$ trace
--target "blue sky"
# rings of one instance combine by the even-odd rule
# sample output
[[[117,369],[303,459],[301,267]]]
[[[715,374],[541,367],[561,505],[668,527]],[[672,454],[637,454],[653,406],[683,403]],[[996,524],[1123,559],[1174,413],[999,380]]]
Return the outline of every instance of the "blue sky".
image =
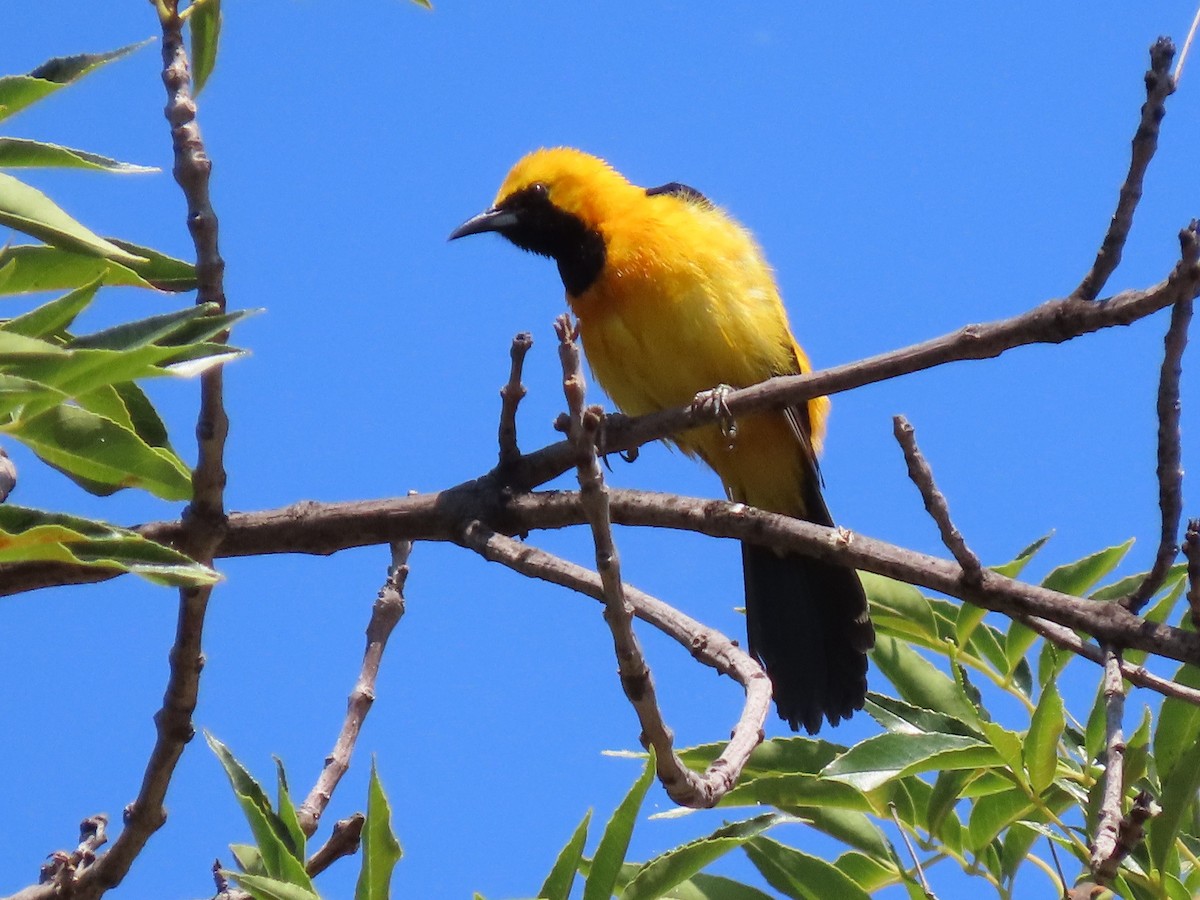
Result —
[[[550,424],[563,405],[551,322],[564,305],[555,267],[489,237],[447,245],[448,231],[489,203],[511,162],[537,145],[572,144],[607,158],[636,183],[689,182],[754,229],[775,268],[797,333],[817,367],[841,363],[1020,311],[1072,289],[1092,261],[1126,167],[1150,42],[1161,33],[1185,37],[1193,3],[781,5],[739,10],[734,4],[440,3],[432,14],[407,3],[260,2],[227,4],[222,56],[200,103],[232,306],[267,309],[234,335],[253,355],[228,369],[230,509],[436,491],[480,474],[494,465],[497,404],[514,332],[533,332],[519,432],[525,450],[555,440]],[[413,554],[408,613],[393,638],[355,766],[331,808],[338,817],[362,806],[370,753],[376,753],[406,854],[396,874],[397,896],[530,896],[587,806],[603,820],[636,773],[636,764],[600,756],[602,749],[636,747],[637,723],[621,696],[608,636],[594,602],[522,579],[452,546],[419,545]],[[1149,564],[1158,528],[1154,466],[1154,398],[1165,315],[1129,328],[924,373],[835,397],[823,472],[838,522],[872,536],[944,556],[892,437],[892,415],[908,415],[966,538],[986,562],[1000,563],[1047,530],[1057,532],[1034,573],[1137,536],[1129,572]],[[29,883],[45,853],[73,842],[78,819],[103,809],[115,817],[135,793],[152,739],[175,614],[174,594],[128,579],[0,602],[2,767],[12,773],[0,892]],[[325,559],[298,557],[229,561],[211,610],[199,726],[213,731],[264,778],[282,755],[299,794],[311,784],[337,732],[387,553],[378,547]],[[29,176],[93,229],[188,256],[182,200],[174,184],[155,45],[8,122],[10,133],[69,144],[166,171],[122,178],[77,173]],[[130,875],[120,897],[208,896],[210,864],[247,835],[215,758],[198,741],[189,748],[169,797],[171,819]],[[1176,231],[1200,211],[1194,152],[1200,135],[1200,60],[1194,60],[1174,98],[1115,290],[1158,282],[1177,257]],[[731,634],[742,633],[737,546],[685,535],[619,530],[626,579]],[[8,10],[0,44],[4,73],[25,72],[51,55],[112,49],[156,33],[150,4],[41,0]],[[739,708],[740,693],[643,629],[668,719],[685,745],[724,737]],[[131,493],[97,502],[10,445],[22,473],[15,502],[130,522],[177,516],[179,510]],[[618,485],[717,497],[715,476],[658,446],[609,476]],[[640,859],[714,826],[718,814],[641,825],[631,856]],[[154,385],[179,449],[190,457],[196,385]],[[113,292],[101,298],[90,325],[163,311],[179,298]],[[591,538],[578,530],[532,537],[537,544],[586,563]],[[331,898],[350,895],[354,865],[341,865],[321,883]],[[1184,362],[1184,435],[1191,434],[1197,380]],[[872,731],[863,717],[827,736],[849,743]],[[826,852],[797,828],[779,837]],[[1200,471],[1193,443],[1183,462]]]

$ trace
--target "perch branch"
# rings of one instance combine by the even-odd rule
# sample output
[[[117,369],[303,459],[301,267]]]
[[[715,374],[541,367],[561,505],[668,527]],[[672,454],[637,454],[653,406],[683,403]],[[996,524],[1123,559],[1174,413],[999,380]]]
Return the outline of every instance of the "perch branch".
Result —
[[[1153,565],[1144,580],[1130,596],[1122,601],[1132,612],[1138,612],[1161,587],[1179,551],[1179,531],[1182,514],[1182,481],[1180,417],[1180,382],[1183,354],[1187,341],[1187,330],[1193,313],[1193,299],[1181,297],[1173,306],[1170,324],[1164,340],[1164,356],[1161,368],[1156,407],[1158,422],[1157,447],[1157,474],[1161,520],[1160,542]]]
[[[1165,114],[1165,101],[1175,91],[1175,78],[1168,72],[1176,50],[1170,38],[1160,37],[1150,48],[1150,66],[1145,75],[1146,99],[1141,109],[1140,120],[1133,139],[1129,170],[1119,192],[1118,203],[1093,265],[1071,296],[1084,301],[1094,301],[1120,262],[1136,209],[1142,195],[1144,176],[1157,147],[1160,124]]]
[[[522,383],[522,371],[525,357],[533,343],[532,336],[527,332],[520,332],[514,338],[510,349],[511,365],[509,379],[500,392],[502,402],[498,433],[499,453],[499,470],[506,470],[515,464],[521,457],[517,440],[516,414],[519,404],[526,394],[526,389]]]
[[[349,768],[350,760],[363,723],[375,699],[375,686],[383,654],[391,633],[405,612],[404,588],[409,571],[408,561],[412,548],[412,542],[400,540],[391,545],[392,560],[386,579],[372,607],[372,613],[366,629],[366,645],[359,677],[347,701],[347,711],[341,731],[316,783],[297,811],[301,830],[311,838],[338,784]]]
[[[1190,611],[1193,626],[1200,629],[1200,519],[1191,519],[1188,523],[1183,549],[1187,565],[1188,588],[1186,596]]]
[[[314,877],[324,871],[338,859],[352,855],[358,851],[361,841],[361,835],[365,822],[365,816],[361,813],[355,813],[349,817],[336,821],[330,837],[310,858],[305,865],[307,874]]]
[[[1090,866],[1093,875],[1102,883],[1107,883],[1115,874],[1120,861],[1118,854],[1119,835],[1123,818],[1125,741],[1123,732],[1124,694],[1121,670],[1121,650],[1107,645],[1103,647],[1104,660],[1103,691],[1106,716],[1106,745],[1104,782],[1096,834],[1092,847]]]
[[[936,487],[931,469],[917,445],[913,427],[904,416],[894,416],[894,433],[903,450],[910,478],[918,488],[926,509],[937,524],[943,543],[959,563],[965,583],[978,586],[982,578],[982,565],[951,520],[948,505],[943,494]]]
[[[746,690],[746,701],[730,740],[718,758],[711,763],[695,785],[696,794],[682,798],[673,793],[686,785],[671,786],[664,784],[674,800],[682,805],[700,808],[713,806],[733,787],[753,750],[762,741],[763,727],[771,699],[770,683],[760,666],[726,636],[705,626],[678,610],[626,584],[623,593],[635,616],[667,635],[688,649],[694,658],[737,681]],[[479,522],[473,522],[461,531],[458,542],[489,560],[500,563],[524,575],[557,584],[604,602],[604,590],[600,577],[594,572],[509,537],[498,534]]]

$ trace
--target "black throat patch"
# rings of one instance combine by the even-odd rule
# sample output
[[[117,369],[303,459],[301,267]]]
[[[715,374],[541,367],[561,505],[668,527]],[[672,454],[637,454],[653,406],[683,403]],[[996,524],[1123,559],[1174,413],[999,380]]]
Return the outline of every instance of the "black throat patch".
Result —
[[[517,224],[500,229],[501,234],[520,248],[555,259],[568,296],[578,296],[588,289],[600,275],[606,261],[606,248],[603,235],[585,225],[582,219],[554,205],[542,185],[534,185],[508,196],[498,207],[517,215]]]

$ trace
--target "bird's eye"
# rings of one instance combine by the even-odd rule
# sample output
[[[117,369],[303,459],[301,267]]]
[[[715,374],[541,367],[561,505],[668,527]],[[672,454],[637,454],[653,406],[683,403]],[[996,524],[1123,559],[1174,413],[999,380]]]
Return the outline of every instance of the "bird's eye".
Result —
[[[531,195],[540,198],[548,197],[549,189],[545,183],[539,182],[535,182],[529,186],[529,191]]]

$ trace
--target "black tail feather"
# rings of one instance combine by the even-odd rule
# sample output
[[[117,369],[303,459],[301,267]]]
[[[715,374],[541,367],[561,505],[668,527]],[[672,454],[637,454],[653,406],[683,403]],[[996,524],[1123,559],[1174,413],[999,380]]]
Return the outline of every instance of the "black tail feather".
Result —
[[[781,555],[770,548],[743,544],[749,653],[762,663],[772,682],[778,714],[797,732],[802,724],[809,734],[816,734],[825,718],[833,726],[863,707],[866,692],[867,652],[874,644],[874,632],[868,616],[866,596],[855,570],[795,554]]]

